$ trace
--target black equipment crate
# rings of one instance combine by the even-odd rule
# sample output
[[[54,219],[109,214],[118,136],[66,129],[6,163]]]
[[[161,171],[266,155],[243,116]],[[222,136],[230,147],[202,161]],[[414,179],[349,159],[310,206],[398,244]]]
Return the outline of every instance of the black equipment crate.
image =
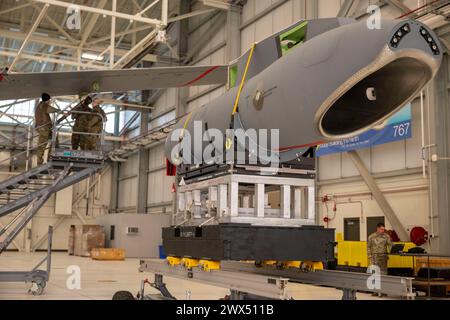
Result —
[[[265,261],[269,260],[284,261],[310,261],[327,263],[334,260],[335,230],[317,226],[289,227],[278,227],[256,226],[244,224],[222,224],[202,227],[172,227],[163,229],[163,245],[165,253],[169,256],[182,257],[220,261],[224,260],[241,261]]]

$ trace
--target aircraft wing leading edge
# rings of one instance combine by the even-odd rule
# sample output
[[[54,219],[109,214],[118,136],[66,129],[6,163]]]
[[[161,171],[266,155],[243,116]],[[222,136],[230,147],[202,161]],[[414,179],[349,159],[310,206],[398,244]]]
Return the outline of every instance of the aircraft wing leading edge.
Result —
[[[228,77],[228,65],[219,65],[217,66],[200,66],[156,68],[117,70],[84,71],[37,73],[22,73],[4,74],[0,79],[0,100],[4,100],[40,97],[41,93],[46,92],[53,96],[76,95],[84,93],[121,92],[136,90],[143,90],[202,85],[211,85],[226,84]]]

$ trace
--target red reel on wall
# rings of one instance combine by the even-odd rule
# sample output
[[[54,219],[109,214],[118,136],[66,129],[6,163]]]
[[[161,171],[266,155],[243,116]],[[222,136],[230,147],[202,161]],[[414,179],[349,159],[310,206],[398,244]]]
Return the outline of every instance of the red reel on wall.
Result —
[[[423,245],[428,241],[429,237],[429,233],[422,227],[415,227],[411,230],[410,234],[410,238],[413,243],[418,246],[422,246]]]
[[[398,235],[395,230],[386,230],[386,232],[390,237],[392,242],[400,242],[400,237],[399,239]]]

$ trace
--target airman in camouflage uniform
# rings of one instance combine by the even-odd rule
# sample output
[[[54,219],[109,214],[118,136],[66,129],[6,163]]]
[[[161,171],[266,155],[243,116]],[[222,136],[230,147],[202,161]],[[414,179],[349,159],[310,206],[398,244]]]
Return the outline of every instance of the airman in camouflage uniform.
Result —
[[[367,251],[369,260],[369,264],[377,266],[381,269],[381,274],[387,274],[388,268],[387,269],[388,261],[388,255],[392,246],[392,242],[390,236],[385,232],[385,228],[384,224],[380,223],[377,227],[377,231],[369,236],[367,244]]]
[[[87,136],[83,134],[78,133],[88,133],[89,129],[89,122],[91,118],[91,115],[86,113],[91,113],[92,109],[88,106],[92,103],[92,99],[89,96],[73,109],[74,113],[72,113],[72,117],[75,121],[73,128],[73,132],[71,141],[73,150],[77,150],[81,147],[82,150],[86,150],[86,144]],[[84,112],[82,113],[77,113],[75,112]]]
[[[106,121],[106,114],[100,106],[103,101],[99,99],[94,99],[93,104],[93,109],[92,111],[93,115],[92,115],[88,125],[89,133],[93,134],[86,137],[86,150],[98,150],[100,143],[101,135],[103,131],[103,121]]]
[[[37,160],[37,164],[40,165],[43,163],[43,159],[45,151],[47,147],[47,143],[50,139],[52,135],[52,129],[53,125],[50,116],[50,114],[58,112],[58,110],[50,105],[50,100],[51,98],[49,94],[43,92],[42,97],[42,101],[38,105],[35,110],[35,127],[38,134]]]

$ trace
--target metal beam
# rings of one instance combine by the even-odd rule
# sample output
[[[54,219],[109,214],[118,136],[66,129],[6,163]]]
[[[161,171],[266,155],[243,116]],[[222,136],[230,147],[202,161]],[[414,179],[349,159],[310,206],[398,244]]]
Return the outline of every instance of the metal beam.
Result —
[[[28,3],[24,3],[26,4],[19,5],[8,9],[6,9],[2,11],[0,11],[0,15],[8,13],[25,8],[30,6],[32,4]]]
[[[87,40],[91,34],[98,20],[100,14],[92,13],[90,19],[87,24],[82,33],[82,37],[79,46],[82,47],[84,46]],[[100,0],[97,5],[97,8],[102,9],[104,8],[108,0]],[[113,2],[113,12],[115,12],[114,5],[115,2]],[[112,19],[115,23],[115,17],[112,17]]]
[[[121,69],[129,63],[134,57],[136,53],[141,52],[142,52],[145,47],[148,46],[149,43],[153,41],[157,34],[157,30],[155,28],[154,30],[141,40],[136,46],[132,48],[114,64],[113,69]]]
[[[42,9],[40,13],[29,31],[22,44],[16,56],[13,61],[10,65],[9,67],[9,71],[12,71],[16,63],[19,61],[20,57],[29,41],[31,36],[35,31],[38,26],[44,17],[50,5],[46,4]]]
[[[337,15],[337,17],[345,17],[349,16],[350,10],[354,3],[354,0],[345,0],[343,4],[341,6]]]
[[[16,241],[17,240],[12,240],[12,243],[16,248],[19,252],[24,251],[24,248],[21,247]],[[4,229],[5,227],[5,225],[0,222],[0,228]]]
[[[61,27],[54,19],[47,15],[44,18],[51,24],[64,36],[71,42],[74,44],[76,44],[79,42],[76,40]],[[37,10],[39,10],[41,9],[37,4],[33,3],[28,3],[31,5]]]
[[[67,8],[71,8],[76,6],[82,11],[94,13],[106,16],[114,17],[131,21],[136,21],[144,23],[151,24],[157,26],[164,26],[163,22],[159,20],[155,19],[146,18],[141,16],[132,15],[120,12],[96,8],[83,5],[75,4],[61,1],[57,0],[30,0],[32,1],[62,7]]]
[[[278,299],[285,300],[291,298],[288,292],[289,286],[288,279],[276,276],[267,276],[263,275],[240,272],[217,270],[213,270],[209,272],[204,271],[199,268],[192,268],[192,270],[179,266],[170,266],[162,261],[156,261],[146,260],[141,262],[139,271],[144,272],[150,272],[155,274],[183,280],[196,282],[219,287],[253,295],[262,296],[271,299]]]
[[[169,24],[170,23],[182,20],[191,18],[197,16],[213,12],[214,12],[218,9],[204,9],[206,10],[201,10],[195,11],[185,14],[181,15],[168,19]]]
[[[221,270],[228,271],[236,271],[255,274],[278,276],[300,283],[319,286],[331,287],[339,289],[347,289],[362,292],[372,292],[390,295],[393,297],[401,297],[410,299],[414,299],[412,282],[413,278],[380,275],[380,288],[369,289],[368,284],[373,275],[369,273],[359,273],[342,271],[326,270],[317,270],[313,272],[303,272],[294,268],[279,270],[275,268],[265,267],[260,268],[255,266],[254,263],[248,263],[229,261],[221,262]]]
[[[376,182],[362,160],[357,151],[349,151],[348,154],[354,163],[379,206],[386,217],[402,241],[409,241],[409,236],[405,229],[398,218],[391,206],[387,201],[384,195],[378,186]]]
[[[109,50],[110,48],[109,65],[110,69],[113,69],[115,61],[115,43],[116,23],[116,18],[112,16],[111,20],[111,24],[110,45]],[[112,11],[115,12],[117,11],[117,0],[112,0]]]
[[[186,58],[183,61],[184,64],[189,63],[194,55],[203,48],[203,46],[207,44],[210,40],[211,35],[212,35],[216,34],[221,27],[222,27],[226,20],[226,16],[225,14],[221,14],[214,19],[216,20],[213,20],[211,25],[209,29],[205,32],[200,39],[200,40],[195,43],[187,54]]]
[[[136,14],[136,16],[142,16],[146,12],[158,4],[160,0],[155,0],[146,7]],[[135,3],[136,4],[135,0],[133,0]]]
[[[89,64],[89,65],[72,60],[71,60],[52,58],[46,55],[38,56],[31,54],[22,53],[21,57],[26,60],[30,60],[40,62],[48,62],[58,64],[71,66],[76,67],[88,67],[89,69],[102,70],[106,69],[106,67],[97,65]],[[10,52],[0,51],[0,56],[12,57],[16,57],[18,53],[14,52]]]
[[[142,214],[147,214],[148,185],[148,174],[147,172],[149,168],[149,150],[144,149],[140,149],[138,153],[138,167],[137,190],[137,200],[136,198],[137,213]],[[142,135],[148,133],[149,118],[149,114],[148,110],[143,110],[141,113],[140,134]],[[149,91],[143,91],[143,101],[145,101],[145,97],[149,95]]]
[[[402,12],[402,13],[406,13],[411,12],[411,9],[402,2],[399,0],[385,0],[383,1],[390,5],[396,8]]]
[[[31,36],[29,42],[44,44],[64,48],[66,49],[62,51],[69,50],[75,50],[79,49],[79,47],[64,40],[52,37],[48,37],[35,35],[36,36]],[[22,40],[26,38],[26,34],[22,32],[17,32],[5,29],[0,29],[1,36],[9,39]],[[103,46],[92,46],[96,40],[92,41],[94,42],[89,42],[85,45],[92,51],[100,53],[104,51],[110,47]],[[156,62],[158,61],[158,57],[152,54],[148,54],[142,58],[143,61]],[[128,53],[128,50],[115,48],[115,54],[117,57],[121,57]],[[108,40],[110,39],[109,35],[106,39],[102,39],[102,41]],[[4,53],[5,51],[1,49],[0,54]],[[115,35],[119,37],[119,34]]]
[[[148,25],[144,25],[139,27],[138,27],[119,32],[117,32],[115,36],[117,37],[121,37],[129,34],[138,32],[148,30],[153,28],[153,26]],[[89,47],[97,43],[106,41],[110,40],[110,35],[94,39],[87,42],[86,46]]]

